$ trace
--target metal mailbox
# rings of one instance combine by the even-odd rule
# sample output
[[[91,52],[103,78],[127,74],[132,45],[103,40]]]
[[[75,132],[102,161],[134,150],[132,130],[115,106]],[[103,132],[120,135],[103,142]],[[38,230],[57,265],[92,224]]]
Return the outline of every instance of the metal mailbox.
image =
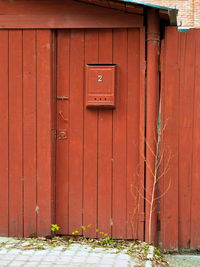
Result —
[[[89,64],[87,65],[86,66],[86,106],[89,107],[97,107],[101,106],[108,107],[115,107],[115,95],[116,65],[114,64]]]

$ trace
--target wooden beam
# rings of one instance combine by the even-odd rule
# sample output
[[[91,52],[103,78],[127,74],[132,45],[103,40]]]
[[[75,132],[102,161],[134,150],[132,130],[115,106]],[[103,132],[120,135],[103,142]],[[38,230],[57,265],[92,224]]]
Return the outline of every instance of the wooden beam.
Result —
[[[10,28],[14,29],[19,28],[67,28],[128,28],[143,27],[143,16],[139,15],[126,13],[122,11],[107,8],[79,2],[71,0],[40,0],[42,1],[32,0],[28,1],[21,0],[17,1],[0,1],[0,8],[1,12],[0,17],[0,28]]]

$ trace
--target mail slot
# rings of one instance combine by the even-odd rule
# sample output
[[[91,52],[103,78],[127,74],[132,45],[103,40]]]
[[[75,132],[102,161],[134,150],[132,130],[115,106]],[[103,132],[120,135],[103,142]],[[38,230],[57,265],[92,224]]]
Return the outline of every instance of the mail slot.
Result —
[[[115,107],[115,91],[116,69],[116,65],[112,64],[90,64],[86,65],[86,106],[89,107],[96,107],[100,106],[109,107]]]

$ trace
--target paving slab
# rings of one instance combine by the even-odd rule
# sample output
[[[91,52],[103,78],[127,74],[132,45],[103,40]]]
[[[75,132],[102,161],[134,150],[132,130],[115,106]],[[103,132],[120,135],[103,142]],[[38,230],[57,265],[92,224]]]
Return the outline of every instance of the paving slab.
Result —
[[[8,237],[0,237],[0,243],[4,243],[9,242],[15,243],[19,241],[14,238]]]
[[[167,255],[165,257],[169,263],[171,267],[200,267],[200,255]]]
[[[0,266],[11,266],[15,267],[22,266],[48,267],[52,266],[61,267],[67,266],[68,267],[75,267],[79,266],[86,267],[121,267],[119,266],[128,267],[134,267],[139,266],[137,260],[135,260],[131,257],[123,252],[117,252],[116,254],[117,250],[106,248],[107,249],[96,248],[92,248],[86,245],[78,244],[73,244],[67,248],[63,246],[42,250],[33,250],[35,249],[26,250],[15,248],[9,249],[9,247],[0,249]]]

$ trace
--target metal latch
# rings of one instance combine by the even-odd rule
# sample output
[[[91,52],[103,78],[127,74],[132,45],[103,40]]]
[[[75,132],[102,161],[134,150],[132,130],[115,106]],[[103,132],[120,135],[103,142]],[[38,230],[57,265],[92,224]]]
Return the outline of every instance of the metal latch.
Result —
[[[57,96],[56,99],[59,100],[69,100],[69,97],[63,96]]]
[[[67,134],[67,130],[65,129],[59,129],[61,130],[57,130],[56,139],[59,140],[64,140],[68,138]]]
[[[58,113],[60,116],[64,121],[64,122],[68,122],[68,119],[64,117],[64,115],[62,111],[59,111]]]

